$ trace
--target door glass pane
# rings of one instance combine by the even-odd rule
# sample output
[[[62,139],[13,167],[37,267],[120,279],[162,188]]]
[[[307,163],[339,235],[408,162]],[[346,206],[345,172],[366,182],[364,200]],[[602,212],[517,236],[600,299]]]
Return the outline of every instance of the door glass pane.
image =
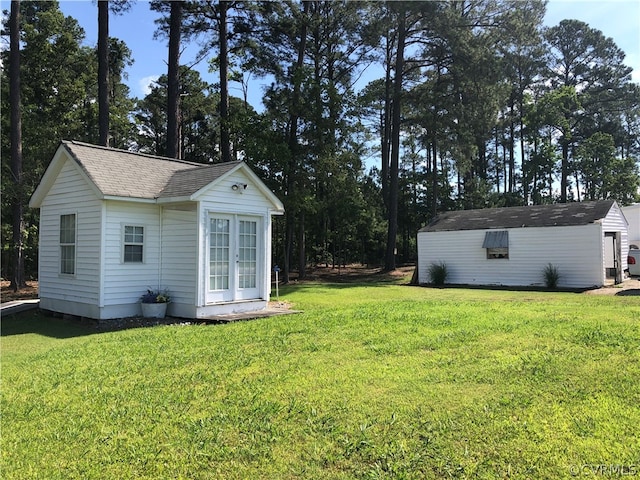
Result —
[[[238,264],[239,268],[239,288],[256,288],[257,280],[257,222],[253,221],[245,221],[241,220],[239,223],[239,260]]]
[[[219,219],[213,218],[210,222],[210,247],[209,290],[225,290],[229,288],[229,261],[230,257],[229,246],[230,223],[228,219]]]

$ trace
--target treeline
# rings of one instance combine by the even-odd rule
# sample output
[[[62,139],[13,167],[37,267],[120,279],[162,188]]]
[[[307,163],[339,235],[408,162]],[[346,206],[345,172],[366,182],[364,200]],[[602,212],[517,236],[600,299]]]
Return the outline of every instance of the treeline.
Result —
[[[623,205],[639,201],[640,90],[614,41],[581,21],[566,20],[550,28],[542,26],[546,2],[483,0],[405,2],[288,1],[276,2],[150,2],[158,17],[158,34],[184,45],[196,41],[221,80],[209,85],[184,59],[174,73],[162,76],[143,99],[133,98],[123,80],[133,60],[129,47],[115,37],[108,40],[108,137],[99,124],[98,48],[83,47],[84,31],[73,18],[63,16],[56,2],[20,2],[20,55],[23,161],[21,182],[10,172],[10,102],[8,89],[2,88],[2,277],[11,271],[13,208],[16,201],[27,202],[61,138],[97,143],[104,137],[110,146],[206,163],[241,158],[254,168],[285,204],[286,214],[274,227],[274,261],[283,267],[285,281],[294,269],[304,278],[306,266],[359,262],[384,265],[388,269],[416,258],[416,231],[438,213],[447,210],[615,198]],[[25,263],[28,275],[36,275],[37,212],[24,211]],[[247,91],[259,83],[265,91],[259,113],[247,100]],[[2,84],[8,85],[9,50],[3,50]],[[238,82],[244,93],[239,97],[229,96],[229,81]],[[128,3],[122,0],[109,3],[121,13]]]

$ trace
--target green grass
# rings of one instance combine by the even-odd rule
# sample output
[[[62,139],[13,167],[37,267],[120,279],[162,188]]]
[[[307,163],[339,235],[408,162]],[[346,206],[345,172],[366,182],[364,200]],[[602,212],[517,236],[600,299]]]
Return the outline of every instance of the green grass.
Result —
[[[2,455],[0,465],[3,479],[117,479],[432,478],[569,478],[576,469],[616,465],[640,469],[640,298],[565,293],[440,289],[387,285],[305,285],[281,288],[280,299],[292,302],[302,314],[218,326],[166,326],[97,334],[76,325],[32,314],[2,319]]]

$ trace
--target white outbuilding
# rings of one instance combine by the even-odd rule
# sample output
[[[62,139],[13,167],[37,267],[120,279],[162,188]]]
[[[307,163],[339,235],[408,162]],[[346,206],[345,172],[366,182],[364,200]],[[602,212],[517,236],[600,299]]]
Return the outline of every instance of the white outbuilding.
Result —
[[[558,287],[575,288],[601,287],[608,281],[622,282],[627,268],[628,238],[628,223],[620,207],[612,200],[546,205],[455,211],[443,213],[419,231],[417,236],[418,256],[418,281],[423,284],[430,283],[429,265],[445,263],[448,272],[447,284],[514,286],[545,286],[543,271],[547,265],[552,264],[560,274]]]
[[[640,249],[640,203],[634,204],[622,207],[623,214],[624,214],[628,222],[629,227],[628,228],[629,244],[631,248]]]
[[[81,143],[65,141],[61,143],[29,203],[30,207],[40,208],[39,281],[40,305],[42,309],[96,319],[122,318],[140,314],[140,297],[148,289],[168,290],[171,297],[168,315],[187,318],[202,318],[219,314],[259,310],[266,307],[270,294],[272,216],[284,214],[283,204],[243,161],[206,165]]]

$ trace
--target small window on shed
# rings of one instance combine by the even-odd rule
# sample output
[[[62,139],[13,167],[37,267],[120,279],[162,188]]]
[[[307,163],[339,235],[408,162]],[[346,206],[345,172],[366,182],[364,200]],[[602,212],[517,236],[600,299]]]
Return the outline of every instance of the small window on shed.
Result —
[[[486,259],[509,259],[509,250],[508,231],[491,231],[485,233],[485,236],[482,248],[486,248]]]
[[[60,274],[75,275],[76,253],[76,214],[66,214],[60,216],[59,240],[60,250]]]
[[[134,226],[126,225],[124,228],[124,263],[143,263],[144,232],[144,226]]]

